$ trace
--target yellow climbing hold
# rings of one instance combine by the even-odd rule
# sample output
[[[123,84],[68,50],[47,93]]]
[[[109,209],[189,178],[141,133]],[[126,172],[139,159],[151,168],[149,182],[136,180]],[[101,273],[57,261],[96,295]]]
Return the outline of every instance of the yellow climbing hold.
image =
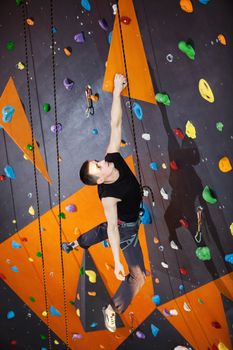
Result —
[[[153,240],[154,244],[158,244],[159,242],[159,240],[155,235]]]
[[[208,83],[204,79],[200,79],[199,84],[199,91],[202,97],[206,100],[211,103],[213,103],[215,99],[214,98],[213,92],[212,91]]]
[[[80,317],[80,310],[79,307],[76,311],[77,316]]]
[[[162,167],[163,169],[167,169],[167,167],[166,163],[162,163]]]
[[[186,130],[185,132],[187,136],[193,139],[197,138],[196,137],[196,129],[193,124],[189,121],[186,124]]]
[[[55,339],[54,342],[55,345],[59,345],[59,341]]]
[[[35,211],[33,207],[34,206],[30,206],[28,212],[30,215],[34,216],[35,215]]]
[[[27,259],[31,262],[34,262],[34,259],[30,257]]]
[[[182,10],[188,13],[192,13],[193,11],[193,6],[191,0],[180,0],[180,6]]]
[[[96,296],[96,292],[92,291],[94,292],[88,292],[88,295],[91,296]]]
[[[230,226],[230,231],[233,236],[233,221]]]
[[[219,34],[217,37],[220,43],[225,46],[226,45],[227,45],[225,36],[223,34]]]
[[[25,160],[29,160],[28,156],[26,155],[28,154],[24,154],[23,157]]]
[[[218,350],[228,350],[230,349],[226,347],[224,343],[220,342],[218,345]]]
[[[219,165],[218,163],[220,171],[222,171],[224,173],[230,172],[232,170],[232,166],[228,157],[225,156],[223,157],[219,160]]]
[[[45,311],[43,311],[42,314],[43,317],[46,317],[47,316],[47,312]]]
[[[12,221],[13,224],[16,224],[16,220],[14,218]]]
[[[95,271],[91,270],[85,270],[85,274],[89,277],[89,281],[92,283],[96,283],[96,275]]]

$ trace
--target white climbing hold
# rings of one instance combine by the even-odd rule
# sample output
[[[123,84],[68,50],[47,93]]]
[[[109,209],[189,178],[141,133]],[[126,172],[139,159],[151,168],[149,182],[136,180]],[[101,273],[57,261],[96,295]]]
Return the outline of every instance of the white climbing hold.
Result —
[[[163,187],[162,189],[161,187],[160,193],[164,200],[168,200],[169,198],[168,194]]]
[[[151,138],[149,133],[143,133],[142,136],[143,139],[147,141],[149,141]]]
[[[185,311],[190,312],[191,312],[191,308],[189,307],[188,303],[184,302],[183,307]]]
[[[161,262],[162,267],[167,268],[168,268],[168,264],[164,262]]]

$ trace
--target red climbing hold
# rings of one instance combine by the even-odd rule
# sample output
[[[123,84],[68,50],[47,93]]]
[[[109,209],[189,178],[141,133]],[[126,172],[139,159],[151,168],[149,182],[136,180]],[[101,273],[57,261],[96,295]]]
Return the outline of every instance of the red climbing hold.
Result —
[[[23,242],[27,242],[29,240],[25,237],[20,237],[20,240]]]
[[[178,166],[174,160],[173,159],[170,163],[170,168],[173,170],[178,170]]]
[[[6,176],[4,175],[0,175],[0,181],[2,181],[6,180]]]
[[[219,329],[221,328],[221,326],[219,322],[215,321],[214,321],[212,322],[211,323],[211,324],[214,328]]]
[[[185,136],[181,129],[177,128],[173,128],[173,131],[178,138],[183,139],[184,139]]]
[[[121,20],[121,22],[127,25],[129,25],[131,21],[131,19],[130,18],[126,16],[122,16],[120,20]]]
[[[189,228],[189,224],[187,220],[183,219],[180,219],[179,222],[181,225],[182,226],[187,229]]]
[[[181,274],[185,276],[189,275],[188,274],[188,272],[186,268],[182,267],[179,269]]]

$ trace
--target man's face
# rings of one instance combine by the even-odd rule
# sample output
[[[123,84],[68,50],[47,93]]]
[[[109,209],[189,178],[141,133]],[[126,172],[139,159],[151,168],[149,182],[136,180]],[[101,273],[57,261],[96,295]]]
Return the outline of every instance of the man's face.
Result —
[[[97,176],[99,180],[97,183],[101,183],[108,179],[109,175],[110,177],[112,173],[115,167],[114,168],[114,163],[105,161],[105,160],[98,161],[96,160],[91,160],[93,161],[89,161],[89,174]]]

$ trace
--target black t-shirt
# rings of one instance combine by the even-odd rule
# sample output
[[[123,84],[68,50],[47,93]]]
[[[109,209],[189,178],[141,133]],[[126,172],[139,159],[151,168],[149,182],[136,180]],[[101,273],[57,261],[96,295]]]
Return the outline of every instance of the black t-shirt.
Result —
[[[131,222],[136,221],[139,215],[140,205],[142,199],[141,196],[140,186],[136,178],[121,155],[117,152],[118,153],[109,153],[105,156],[105,160],[109,162],[113,162],[116,168],[119,172],[119,177],[114,183],[110,184],[102,184],[98,185],[98,190],[99,198],[101,199],[105,197],[112,197],[117,198],[122,200],[117,203],[118,219],[127,222]]]

